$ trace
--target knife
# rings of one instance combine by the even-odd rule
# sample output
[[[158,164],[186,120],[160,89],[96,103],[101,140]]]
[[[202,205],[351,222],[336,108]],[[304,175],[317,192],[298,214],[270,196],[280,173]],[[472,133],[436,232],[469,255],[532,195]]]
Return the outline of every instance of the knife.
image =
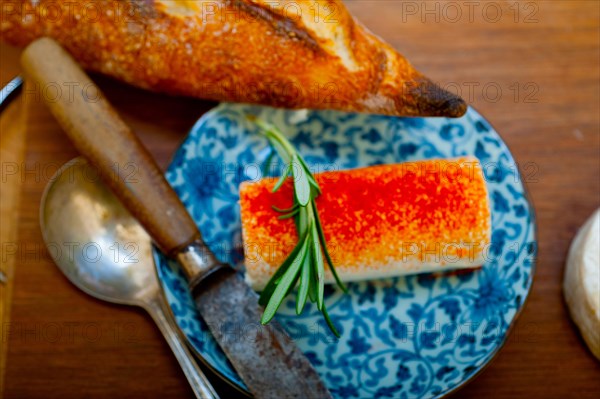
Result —
[[[276,321],[265,327],[259,323],[264,308],[258,306],[258,297],[231,266],[220,263],[202,240],[200,233],[184,206],[166,180],[148,151],[105,99],[101,92],[67,52],[51,39],[43,38],[31,43],[23,52],[21,62],[27,78],[37,85],[50,110],[78,149],[99,171],[104,181],[144,227],[162,252],[178,261],[186,277],[197,308],[213,335],[252,394],[258,398],[310,398],[321,399],[332,397],[309,361]],[[135,175],[129,176],[134,164]]]

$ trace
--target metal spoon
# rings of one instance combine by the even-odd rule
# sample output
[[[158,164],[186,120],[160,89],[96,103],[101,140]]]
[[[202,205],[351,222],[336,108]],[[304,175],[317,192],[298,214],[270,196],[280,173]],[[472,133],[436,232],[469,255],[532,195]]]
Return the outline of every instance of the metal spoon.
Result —
[[[142,307],[152,316],[167,341],[184,372],[197,398],[218,398],[218,396],[197,364],[179,334],[173,318],[167,316],[169,312],[156,276],[151,253],[151,240],[143,229],[100,180],[98,173],[82,158],[76,158],[62,167],[51,180],[44,192],[40,209],[40,220],[43,237],[51,256],[62,271],[72,283],[91,296],[111,302]]]

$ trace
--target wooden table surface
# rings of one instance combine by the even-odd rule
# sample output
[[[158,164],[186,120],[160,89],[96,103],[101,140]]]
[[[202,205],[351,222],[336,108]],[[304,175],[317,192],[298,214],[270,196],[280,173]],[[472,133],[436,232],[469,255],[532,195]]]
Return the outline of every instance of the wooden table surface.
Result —
[[[590,355],[568,315],[561,292],[564,262],[571,241],[580,224],[600,205],[600,68],[600,10],[598,1],[493,1],[489,2],[385,1],[347,1],[347,5],[367,26],[401,50],[415,65],[444,86],[457,90],[492,123],[505,139],[524,171],[537,214],[539,241],[537,270],[530,298],[506,344],[492,364],[456,396],[471,398],[489,397],[538,398],[600,398],[600,363]],[[10,322],[4,320],[0,336],[8,346],[3,394],[8,398],[95,398],[118,397],[173,398],[192,397],[183,375],[151,319],[140,310],[107,304],[91,298],[72,287],[53,264],[44,249],[38,224],[38,209],[41,192],[57,166],[78,155],[39,100],[21,97],[26,110],[27,152],[25,163],[18,164],[21,194],[17,248],[16,253],[2,241],[2,257],[15,260],[14,290]],[[95,80],[164,167],[194,121],[214,103],[149,94],[102,77]],[[1,46],[2,83],[17,69],[17,50]],[[218,385],[224,397],[234,397],[222,383]],[[3,168],[2,188],[6,187]]]

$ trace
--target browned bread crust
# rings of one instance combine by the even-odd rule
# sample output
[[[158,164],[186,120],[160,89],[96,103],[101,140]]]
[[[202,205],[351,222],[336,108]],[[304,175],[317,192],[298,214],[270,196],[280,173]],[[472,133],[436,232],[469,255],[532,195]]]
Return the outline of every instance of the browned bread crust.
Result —
[[[49,36],[60,42],[86,68],[112,76],[137,86],[157,91],[223,101],[255,103],[292,108],[313,108],[412,116],[444,116],[457,117],[464,114],[467,106],[462,99],[440,88],[413,68],[403,56],[356,21],[348,12],[341,1],[267,0],[154,0],[126,1],[104,0],[22,0],[18,1],[3,1],[0,37],[10,43],[22,46],[41,36]]]

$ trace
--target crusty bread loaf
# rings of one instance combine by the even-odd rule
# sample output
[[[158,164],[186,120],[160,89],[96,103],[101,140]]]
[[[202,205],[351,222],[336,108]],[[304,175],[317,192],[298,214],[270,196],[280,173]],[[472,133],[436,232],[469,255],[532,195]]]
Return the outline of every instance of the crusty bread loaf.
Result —
[[[338,274],[343,281],[351,281],[482,266],[491,241],[491,224],[490,203],[481,166],[476,158],[467,157],[453,160],[432,160],[393,165],[385,165],[344,171],[320,173],[315,176],[322,190],[316,202],[331,255]],[[247,282],[256,290],[261,290],[298,241],[293,219],[278,220],[279,214],[272,207],[286,208],[292,205],[293,192],[291,178],[275,193],[271,192],[277,179],[268,178],[255,182],[244,182],[239,189]],[[332,275],[327,267],[326,282],[333,282]]]
[[[412,116],[442,116],[457,117],[464,114],[467,106],[462,99],[440,88],[415,70],[405,58],[355,20],[339,0],[283,0],[276,2],[265,0],[221,0],[201,1],[155,0],[133,1],[98,0],[18,0],[2,2],[1,38],[16,45],[24,45],[41,36],[50,36],[59,42],[85,67],[148,89],[221,101],[256,103],[291,108],[327,108],[350,111]]]

